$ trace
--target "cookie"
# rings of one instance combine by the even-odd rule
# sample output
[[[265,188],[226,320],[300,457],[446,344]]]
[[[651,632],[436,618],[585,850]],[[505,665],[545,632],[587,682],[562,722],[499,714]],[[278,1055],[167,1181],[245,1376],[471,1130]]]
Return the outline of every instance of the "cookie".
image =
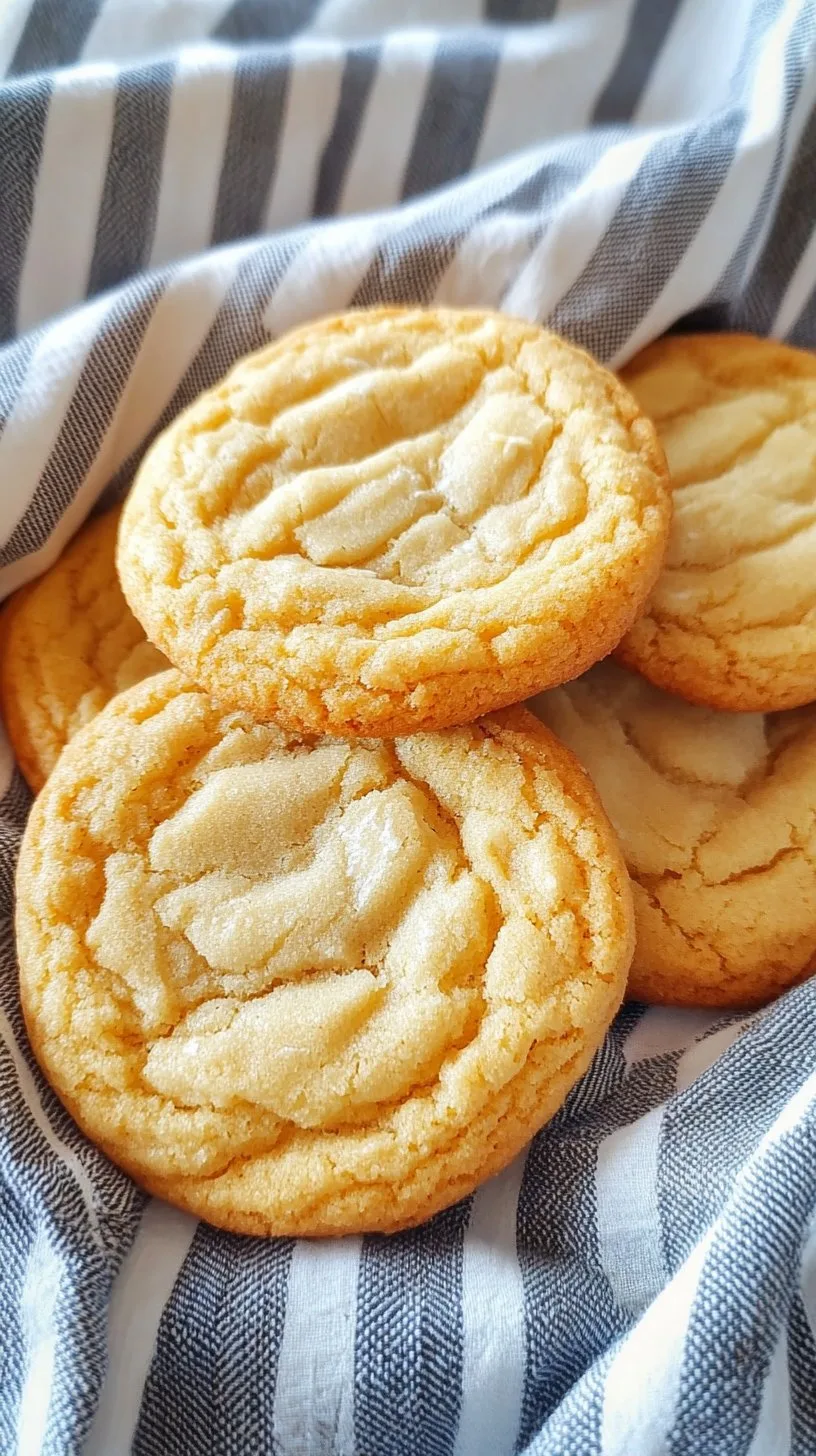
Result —
[[[697,703],[727,710],[778,711],[816,700],[816,355],[752,336],[725,334],[666,337],[640,354],[622,374],[626,384],[657,425],[669,461],[674,493],[674,520],[666,564],[644,614],[621,643],[617,656],[657,685]]]
[[[592,777],[619,837],[634,885],[637,943],[629,981],[629,995],[644,1001],[693,1006],[750,1006],[763,1003],[816,971],[816,706],[771,715],[723,713],[685,703],[611,663],[604,663],[577,682],[535,700],[534,709],[579,758]]]
[[[633,941],[631,895],[619,849],[589,781],[574,759],[529,713],[517,708],[463,729],[388,742],[297,737],[223,708],[171,671],[121,694],[69,744],[34,807],[24,838],[17,878],[17,928],[22,998],[32,1046],[50,1082],[87,1134],[148,1190],[227,1228],[248,1233],[306,1235],[394,1229],[424,1220],[503,1166],[555,1111],[596,1050],[622,997]]]
[[[126,597],[148,633],[174,664],[225,704],[301,731],[392,735],[464,722],[577,674],[615,645],[640,610],[657,575],[667,540],[670,504],[663,457],[652,427],[615,379],[580,350],[532,325],[491,313],[451,310],[377,309],[314,322],[240,363],[221,385],[199,399],[157,440],[144,461],[123,515],[118,561]]]
[[[102,515],[84,527],[52,568],[12,597],[4,613],[4,629],[0,637],[0,705],[15,755],[26,780],[36,793],[41,789],[67,740],[96,714],[116,692],[168,666],[161,654],[147,640],[124,600],[115,571],[115,550],[119,510]]]

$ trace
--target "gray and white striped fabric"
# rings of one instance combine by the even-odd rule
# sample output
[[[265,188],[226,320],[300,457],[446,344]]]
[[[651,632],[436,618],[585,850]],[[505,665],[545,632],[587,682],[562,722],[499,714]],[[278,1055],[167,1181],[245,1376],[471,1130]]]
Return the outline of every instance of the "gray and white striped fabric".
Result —
[[[214,0],[0,0],[0,557],[0,595],[41,573],[99,499],[123,492],[146,445],[166,421],[245,351],[313,314],[380,300],[490,304],[549,323],[615,364],[674,324],[757,330],[816,345],[816,11],[812,0]],[[816,1451],[816,980],[750,1019],[627,1007],[564,1110],[503,1176],[415,1233],[307,1244],[228,1237],[143,1196],[79,1135],[37,1072],[26,1041],[16,987],[11,917],[14,862],[29,797],[6,746],[0,754],[0,1453],[104,1456],[511,1456],[813,1456]]]

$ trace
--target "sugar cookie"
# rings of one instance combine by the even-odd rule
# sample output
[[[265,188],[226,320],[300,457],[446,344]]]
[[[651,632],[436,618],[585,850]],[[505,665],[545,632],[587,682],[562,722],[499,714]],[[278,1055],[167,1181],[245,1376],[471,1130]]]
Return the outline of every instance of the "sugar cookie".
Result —
[[[115,572],[115,549],[119,510],[104,514],[83,528],[58,560],[37,582],[30,584],[12,597],[4,612],[5,623],[0,650],[0,702],[11,743],[24,776],[36,793],[42,787],[67,740],[99,711],[114,693],[167,666],[160,652],[145,640],[143,631],[127,607]]]
[[[150,637],[176,665],[223,703],[302,731],[391,735],[463,722],[576,675],[612,648],[640,611],[656,578],[667,542],[670,508],[664,460],[652,426],[613,377],[581,351],[549,332],[499,314],[453,310],[375,309],[312,323],[247,359],[175,421],[149,450],[124,511],[118,559],[125,595]]]
[[[617,656],[659,686],[706,706],[739,711],[776,711],[816,700],[816,355],[749,335],[668,336],[641,353],[622,374],[626,383],[656,423],[668,457],[674,492],[674,520],[666,563],[645,612],[621,644]]]
[[[67,746],[29,818],[17,876],[17,927],[22,999],[32,1045],[49,1080],[83,1129],[146,1188],[226,1228],[252,1233],[306,1235],[399,1228],[428,1218],[504,1165],[555,1111],[599,1044],[622,996],[634,937],[631,894],[617,843],[587,777],[567,751],[522,708],[443,734],[422,734],[392,742],[299,738],[223,709],[175,673],[164,673],[118,696]]]
[[[629,981],[629,994],[642,1000],[687,1005],[735,1006],[760,1004],[816,971],[816,706],[772,715],[723,713],[689,704],[606,662],[577,682],[536,699],[533,708],[578,757],[592,777],[619,837],[634,885],[637,943]]]

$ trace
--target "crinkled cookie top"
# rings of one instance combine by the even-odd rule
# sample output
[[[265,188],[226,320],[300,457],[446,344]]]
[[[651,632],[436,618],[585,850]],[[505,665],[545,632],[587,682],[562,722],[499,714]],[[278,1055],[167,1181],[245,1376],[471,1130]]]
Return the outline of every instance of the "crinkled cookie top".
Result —
[[[115,693],[168,666],[162,654],[145,640],[144,632],[126,604],[116,573],[115,552],[119,513],[116,509],[85,525],[56,563],[36,583],[23,589],[9,604],[7,625],[0,654],[0,693],[4,718],[17,760],[30,786],[39,792],[67,740],[102,708]]]
[[[725,713],[689,704],[606,662],[577,682],[542,696],[533,705],[546,724],[571,748],[592,777],[621,842],[634,885],[638,942],[630,978],[630,993],[641,999],[691,1004],[740,1005],[765,1001],[816,969],[816,706],[770,715]]]
[[[816,700],[816,355],[748,335],[669,336],[647,349],[624,371],[624,381],[655,422],[668,457],[674,496],[674,519],[666,563],[645,612],[621,645],[620,658],[661,687],[708,706],[740,711],[776,711]]]
[[[228,1227],[252,1232],[309,1233],[393,1227],[424,1219],[509,1160],[558,1106],[600,1042],[620,1000],[631,954],[632,914],[628,880],[616,843],[591,787],[571,755],[522,709],[462,729],[386,742],[300,739],[222,708],[168,672],[119,696],[65,751],[29,820],[19,867],[17,920],[23,1000],[32,1044],[50,1080],[84,1129],[145,1186]]]
[[[244,361],[169,427],[146,456],[124,513],[118,562],[127,598],[149,635],[181,669],[227,704],[306,730],[392,733],[461,722],[572,676],[610,650],[631,623],[656,578],[667,539],[670,505],[664,462],[653,428],[615,378],[575,347],[538,327],[496,314],[454,310],[374,309],[309,324]]]

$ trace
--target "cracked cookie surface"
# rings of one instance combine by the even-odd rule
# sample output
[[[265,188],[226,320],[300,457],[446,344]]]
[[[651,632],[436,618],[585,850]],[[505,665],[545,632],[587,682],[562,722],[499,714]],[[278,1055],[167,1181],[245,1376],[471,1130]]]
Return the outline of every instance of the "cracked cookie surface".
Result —
[[[645,611],[618,648],[617,657],[661,687],[707,706],[738,711],[778,711],[816,700],[816,355],[771,341],[744,335],[681,335],[662,339],[639,355],[621,376],[657,426],[668,458],[674,495],[674,517],[666,563]]]
[[[633,883],[638,938],[628,988],[633,998],[670,1004],[735,1006],[760,1004],[816,971],[816,706],[774,714],[733,714],[692,706],[607,661],[567,687],[543,695],[530,706],[573,751],[591,775],[620,840]]]
[[[571,755],[524,709],[509,710],[468,727],[389,741],[297,737],[223,708],[170,671],[121,694],[66,748],[28,820],[17,876],[17,929],[22,998],[32,1046],[50,1082],[85,1131],[146,1188],[218,1224],[249,1233],[304,1235],[393,1229],[424,1220],[503,1166],[556,1110],[600,1043],[623,993],[633,940],[632,893],[617,843],[587,777]]]
[[[575,675],[607,653],[632,623],[657,577],[668,534],[670,500],[664,460],[653,427],[619,383],[584,353],[544,330],[498,314],[451,310],[375,309],[315,322],[245,360],[169,427],[145,457],[124,512],[118,558],[125,594],[148,634],[187,675],[225,703],[306,731],[394,734],[466,721]]]
[[[166,658],[145,639],[144,632],[126,604],[115,571],[116,537],[120,512],[116,509],[84,526],[55,564],[40,579],[17,592],[5,609],[6,622],[0,650],[0,703],[14,753],[31,788],[37,793],[48,777],[65,743],[117,693],[151,674],[167,668]]]

